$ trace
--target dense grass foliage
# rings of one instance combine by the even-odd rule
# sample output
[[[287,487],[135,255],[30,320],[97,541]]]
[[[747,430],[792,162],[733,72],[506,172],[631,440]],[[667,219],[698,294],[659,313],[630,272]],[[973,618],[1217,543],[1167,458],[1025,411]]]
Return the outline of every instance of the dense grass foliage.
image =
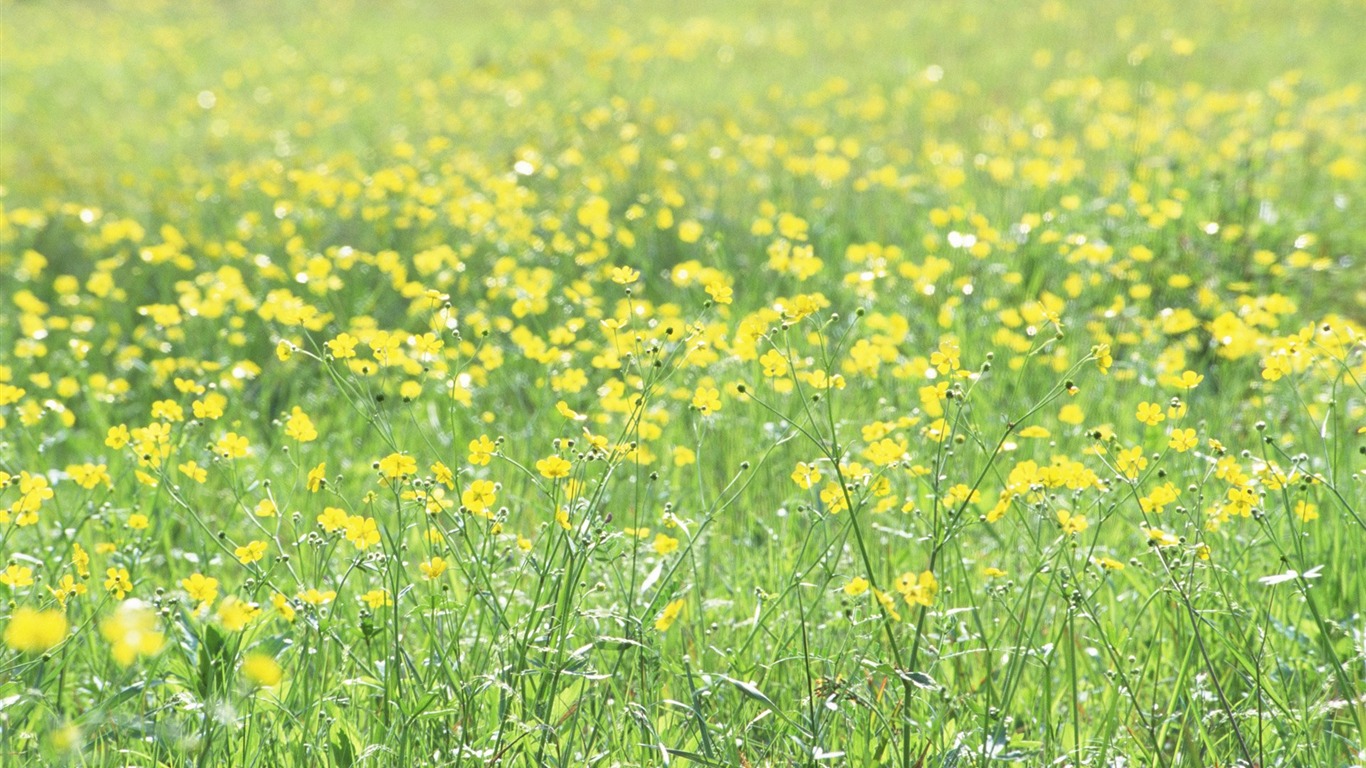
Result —
[[[106,766],[1325,766],[1361,764],[1366,733],[1366,206],[1366,6],[1356,0],[1120,4],[1067,0],[930,3],[576,3],[4,2],[0,19],[0,483],[0,764]]]

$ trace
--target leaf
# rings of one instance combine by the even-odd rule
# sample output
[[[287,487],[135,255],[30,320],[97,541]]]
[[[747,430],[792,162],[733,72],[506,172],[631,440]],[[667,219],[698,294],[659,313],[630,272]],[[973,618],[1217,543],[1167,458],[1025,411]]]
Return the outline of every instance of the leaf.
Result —
[[[331,745],[331,752],[334,764],[339,768],[351,768],[355,760],[355,754],[354,747],[349,736],[341,728],[335,732]]]
[[[719,674],[716,676],[734,686],[750,697],[762,703],[786,722],[796,728],[804,735],[810,736],[804,727],[788,715],[754,684]]]
[[[368,687],[377,690],[383,690],[384,686],[382,682],[375,678],[370,676],[363,676],[361,677],[353,678],[342,681],[340,684],[344,686],[359,686]]]
[[[1298,572],[1294,570],[1290,570],[1283,573],[1264,577],[1258,579],[1259,583],[1268,586],[1273,586],[1282,583],[1294,580],[1299,576]]]
[[[198,690],[201,700],[208,701],[222,693],[227,677],[229,663],[226,652],[226,645],[223,633],[213,624],[209,623],[204,625],[202,638],[198,648]]]
[[[779,711],[777,705],[768,697],[754,684],[723,675],[717,675],[722,679],[728,682],[739,689],[747,695],[759,701],[777,713]]]
[[[94,709],[90,710],[90,713],[114,710],[119,705],[141,694],[147,689],[160,684],[159,680],[144,682],[136,682],[122,689],[112,696],[99,702]]]
[[[601,650],[622,652],[627,650],[632,647],[644,648],[645,646],[640,642],[626,638],[607,636],[600,636],[595,641],[595,645]]]
[[[661,559],[643,581],[640,587],[640,593],[643,595],[649,591],[662,576],[664,563]]]
[[[665,749],[669,755],[686,759],[705,766],[715,766],[718,768],[723,768],[724,764],[715,762],[693,752],[666,747]]]
[[[932,677],[925,673],[916,671],[902,671],[898,670],[898,675],[902,680],[910,683],[920,688],[930,690],[936,690],[941,687]]]

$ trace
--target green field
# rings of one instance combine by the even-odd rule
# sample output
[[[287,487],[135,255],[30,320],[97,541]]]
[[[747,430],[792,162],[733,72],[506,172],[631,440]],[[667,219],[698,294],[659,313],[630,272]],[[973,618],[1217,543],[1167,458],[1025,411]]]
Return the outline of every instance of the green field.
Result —
[[[1334,767],[1366,764],[1366,54],[1362,0],[827,3],[432,3],[0,1],[0,766],[877,766]]]

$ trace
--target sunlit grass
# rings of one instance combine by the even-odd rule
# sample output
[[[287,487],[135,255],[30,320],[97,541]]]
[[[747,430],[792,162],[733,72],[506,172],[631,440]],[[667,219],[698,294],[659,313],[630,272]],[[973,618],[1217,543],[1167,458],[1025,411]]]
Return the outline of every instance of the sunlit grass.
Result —
[[[0,564],[0,765],[852,765],[1337,766],[1361,763],[1366,712],[1366,503],[1366,218],[1366,124],[1360,3],[1122,5],[1045,3],[631,6],[8,3],[0,17],[0,526],[6,560]]]

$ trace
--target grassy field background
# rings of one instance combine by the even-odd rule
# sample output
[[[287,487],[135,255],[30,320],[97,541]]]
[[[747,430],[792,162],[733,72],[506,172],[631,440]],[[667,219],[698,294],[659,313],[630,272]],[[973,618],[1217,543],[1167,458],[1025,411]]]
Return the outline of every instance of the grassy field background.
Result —
[[[1045,3],[269,3],[7,2],[0,7],[0,585],[0,764],[107,766],[479,765],[1344,766],[1366,761],[1366,384],[1366,58],[1363,2]]]

